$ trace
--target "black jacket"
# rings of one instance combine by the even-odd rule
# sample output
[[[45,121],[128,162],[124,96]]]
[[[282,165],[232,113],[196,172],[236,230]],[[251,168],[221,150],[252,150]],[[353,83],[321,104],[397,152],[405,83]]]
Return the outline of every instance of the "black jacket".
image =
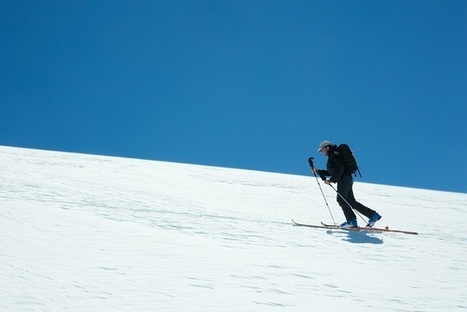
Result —
[[[336,183],[340,180],[341,177],[347,175],[352,176],[346,169],[342,156],[336,151],[337,147],[336,145],[332,145],[329,153],[326,168],[327,166],[327,170],[317,170],[317,172],[323,180],[326,180],[326,176],[331,176],[330,181]]]

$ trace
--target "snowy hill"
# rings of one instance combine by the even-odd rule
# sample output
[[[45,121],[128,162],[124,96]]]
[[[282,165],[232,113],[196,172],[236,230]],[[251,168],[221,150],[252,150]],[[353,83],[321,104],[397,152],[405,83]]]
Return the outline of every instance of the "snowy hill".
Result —
[[[357,181],[354,188],[358,200],[379,211],[383,218],[377,225],[420,232],[418,236],[386,233],[355,233],[292,226],[291,219],[314,224],[331,219],[314,177],[300,176],[162,162],[4,147],[0,147],[0,311],[337,311],[452,311],[467,310],[465,287],[467,283],[467,194],[452,193],[367,184]],[[322,185],[336,221],[341,221],[343,216],[335,201],[335,191]]]

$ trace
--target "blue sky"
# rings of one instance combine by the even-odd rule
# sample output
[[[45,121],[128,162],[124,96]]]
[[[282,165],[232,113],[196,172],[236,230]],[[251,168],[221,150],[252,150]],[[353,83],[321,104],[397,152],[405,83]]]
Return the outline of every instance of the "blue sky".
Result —
[[[325,159],[315,151],[322,140],[351,144],[364,176],[357,181],[461,192],[467,192],[466,138],[467,132],[467,1],[329,0],[233,0],[75,1],[0,1],[0,145],[4,145],[199,164],[306,175],[311,175],[305,159],[314,155],[317,167],[324,167]]]

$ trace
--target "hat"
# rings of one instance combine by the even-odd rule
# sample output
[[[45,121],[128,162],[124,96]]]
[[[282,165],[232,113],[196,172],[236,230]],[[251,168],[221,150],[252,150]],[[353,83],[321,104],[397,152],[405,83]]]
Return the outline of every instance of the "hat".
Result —
[[[328,141],[324,141],[319,145],[318,152],[322,152],[323,149],[328,146],[332,145],[332,143]]]

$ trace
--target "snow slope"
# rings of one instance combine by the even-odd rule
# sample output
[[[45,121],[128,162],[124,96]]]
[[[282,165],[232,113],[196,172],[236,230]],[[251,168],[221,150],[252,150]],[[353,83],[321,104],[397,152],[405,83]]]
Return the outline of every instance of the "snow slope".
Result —
[[[0,311],[337,311],[467,311],[465,291],[467,284],[467,194],[441,192],[361,183],[357,181],[354,187],[357,199],[380,212],[383,218],[377,225],[420,232],[418,236],[400,234],[333,231],[292,226],[291,219],[317,224],[321,221],[332,221],[314,177],[300,176],[162,162],[4,147],[0,147]],[[343,216],[335,201],[335,191],[322,185],[335,219],[342,222]]]

